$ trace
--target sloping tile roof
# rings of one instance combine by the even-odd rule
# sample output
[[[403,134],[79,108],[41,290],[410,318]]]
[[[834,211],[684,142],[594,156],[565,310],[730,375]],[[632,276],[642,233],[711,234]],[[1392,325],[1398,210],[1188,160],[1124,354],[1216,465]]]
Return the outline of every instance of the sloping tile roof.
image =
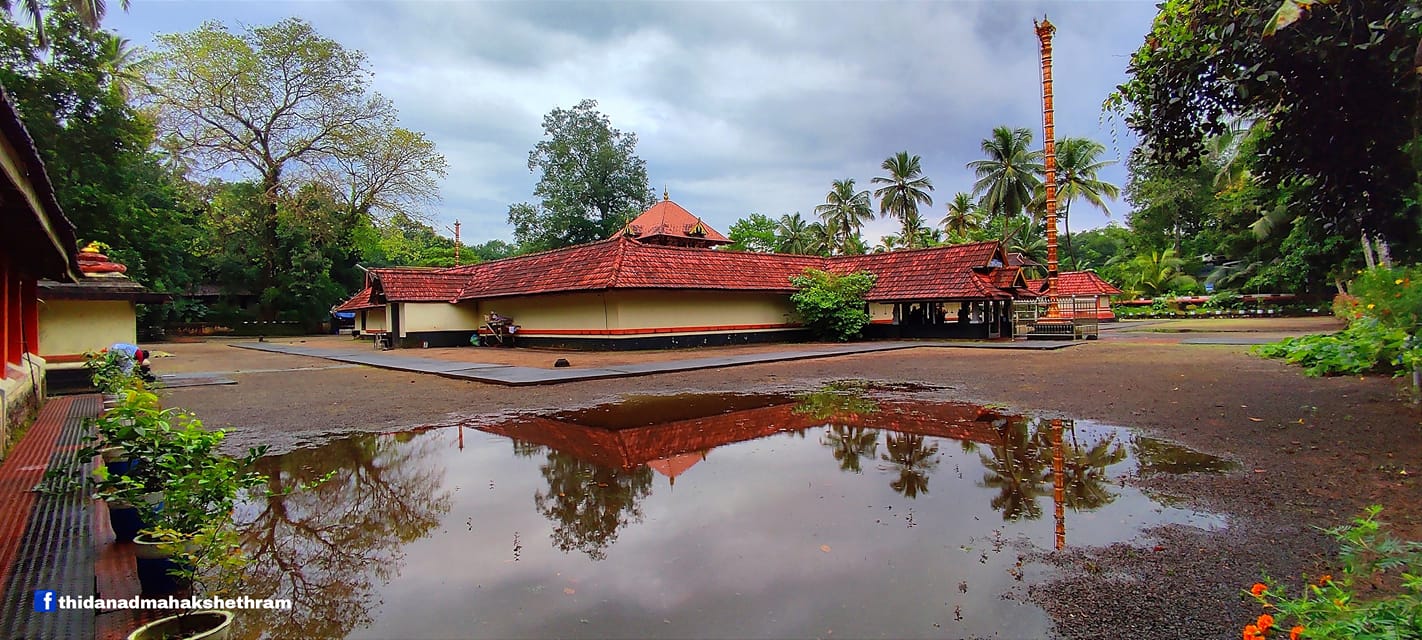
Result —
[[[658,236],[665,236],[689,239],[710,244],[726,244],[732,241],[674,202],[667,199],[655,204],[625,226],[617,235],[629,234],[637,238],[645,240]]]
[[[857,256],[832,257],[742,252],[648,244],[621,235],[605,240],[556,250],[447,269],[371,269],[371,293],[362,292],[342,305],[342,310],[367,307],[389,301],[432,302],[613,289],[685,289],[793,292],[790,278],[809,268],[845,273],[863,270],[876,274],[876,284],[866,297],[871,301],[921,300],[1012,299],[1019,269],[1002,266],[1003,255],[996,241]]]
[[[469,280],[468,276],[460,273],[451,273],[443,269],[409,268],[381,268],[370,270],[370,280],[373,286],[389,301],[427,302],[440,301],[449,301],[454,300]]]
[[[1060,273],[1058,277],[1058,295],[1065,296],[1087,296],[1116,295],[1122,293],[1120,289],[1103,279],[1092,270]],[[1038,293],[1045,293],[1047,284],[1046,279],[1028,280],[1028,285],[1031,290]]]
[[[0,85],[0,135],[6,148],[4,162],[0,162],[0,190],[4,201],[0,205],[0,225],[5,231],[0,237],[0,253],[10,257],[15,268],[33,278],[51,278],[68,282],[77,282],[83,277],[77,259],[75,228],[60,208],[40,154],[6,90]]]
[[[975,270],[980,269],[987,272],[995,259],[1000,268],[1002,256],[997,242],[981,242],[969,244],[831,258],[831,269],[839,274],[862,270],[877,274],[876,284],[866,298],[871,301],[930,299],[1010,299],[1012,295],[997,288],[990,277],[984,277]]]
[[[800,274],[807,268],[826,269],[826,258],[813,256],[726,251],[698,248],[669,247],[629,242],[612,286],[618,288],[682,288],[794,292],[789,278]]]
[[[337,307],[334,311],[353,311],[379,307],[383,304],[375,300],[373,287],[367,286],[354,296]]]

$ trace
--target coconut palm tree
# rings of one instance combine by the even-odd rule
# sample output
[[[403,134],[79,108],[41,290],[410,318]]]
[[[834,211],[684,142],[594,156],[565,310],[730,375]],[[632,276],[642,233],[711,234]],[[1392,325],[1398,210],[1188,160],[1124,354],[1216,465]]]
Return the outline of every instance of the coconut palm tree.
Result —
[[[863,225],[873,218],[872,204],[869,190],[856,191],[854,178],[848,178],[841,180],[835,180],[823,204],[816,206],[815,211],[821,218],[827,228],[834,232],[836,239],[836,248],[839,253],[846,253],[851,239],[858,236]]]
[[[111,88],[127,101],[136,87],[145,86],[144,75],[148,62],[143,56],[143,48],[133,46],[129,40],[112,33],[105,33],[100,47],[99,56],[103,70],[109,75]]]
[[[967,239],[971,231],[980,229],[983,223],[983,215],[969,193],[957,192],[947,206],[947,214],[943,219],[941,224],[950,241],[962,241]]]
[[[778,222],[776,230],[776,237],[777,251],[786,253],[803,254],[810,254],[815,243],[814,233],[807,221],[803,219],[800,213],[796,213],[783,215]]]
[[[880,216],[885,217],[892,216],[900,221],[905,231],[900,235],[905,241],[907,249],[919,246],[917,229],[923,225],[918,205],[931,206],[933,202],[929,192],[934,189],[930,179],[922,175],[921,157],[902,151],[884,160],[881,166],[890,175],[872,178],[872,183],[886,185],[874,191],[874,196],[880,199]]]
[[[1050,460],[1051,443],[1044,429],[1031,430],[1025,419],[1015,419],[997,428],[998,441],[990,446],[989,454],[979,454],[986,471],[979,486],[999,491],[990,501],[992,508],[1001,512],[1004,520],[1010,521],[1038,519],[1043,512],[1037,500],[1050,494],[1048,484],[1051,479]]]
[[[48,42],[44,28],[44,11],[47,4],[53,9],[74,12],[85,26],[97,30],[106,12],[106,0],[58,0],[49,4],[41,0],[19,0],[19,9],[30,16],[35,30],[36,40],[41,48],[47,48]],[[12,15],[15,7],[14,0],[0,0],[0,10]],[[130,6],[130,0],[120,0],[120,7],[126,12]]]
[[[991,137],[982,140],[981,148],[987,159],[968,162],[967,167],[973,170],[977,178],[972,194],[980,199],[980,207],[990,215],[999,215],[1009,220],[1027,209],[1032,200],[1034,190],[1041,184],[1042,152],[1031,150],[1032,132],[1025,128],[1011,129],[1005,125],[994,128]],[[1005,219],[1003,242],[1007,244],[1011,233]]]
[[[1070,238],[1069,215],[1073,200],[1080,198],[1100,210],[1109,218],[1110,212],[1105,202],[1106,198],[1114,199],[1120,196],[1120,188],[1098,178],[1098,171],[1116,162],[1112,160],[1103,161],[1098,158],[1106,149],[1101,143],[1082,137],[1068,137],[1061,140],[1056,149],[1059,213],[1064,231],[1064,242],[1067,255],[1073,266],[1076,261]]]

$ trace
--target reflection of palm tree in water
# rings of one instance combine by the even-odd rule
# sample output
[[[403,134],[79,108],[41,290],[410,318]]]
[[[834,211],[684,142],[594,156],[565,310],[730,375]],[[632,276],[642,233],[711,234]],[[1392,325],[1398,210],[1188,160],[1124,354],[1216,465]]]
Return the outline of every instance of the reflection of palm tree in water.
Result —
[[[238,617],[241,637],[310,638],[341,638],[370,623],[375,604],[375,580],[387,581],[399,573],[403,556],[400,546],[427,535],[451,507],[451,492],[441,489],[445,470],[424,460],[437,442],[422,435],[405,444],[389,436],[362,436],[259,461],[256,469],[269,477],[267,489],[273,497],[242,505],[238,519],[251,560],[244,571],[244,595],[259,598],[290,598],[294,604],[290,611],[250,611]],[[337,469],[333,478],[310,489],[292,491],[302,484],[316,481],[331,469]]]
[[[632,522],[641,522],[643,517],[640,501],[650,495],[653,477],[651,469],[644,465],[628,470],[600,466],[548,448],[546,463],[540,466],[540,471],[548,484],[548,490],[535,493],[535,504],[539,511],[553,523],[552,541],[556,547],[566,552],[576,549],[585,553],[594,561],[606,558],[606,550],[616,539],[621,528]]]
[[[1050,495],[1049,486],[1054,480],[1051,469],[1052,449],[1051,424],[1048,419],[1034,420],[1013,417],[997,428],[999,439],[990,449],[990,455],[979,456],[987,471],[980,486],[999,489],[999,493],[991,502],[993,508],[1002,512],[1004,520],[1035,519],[1043,515],[1038,499]],[[1072,437],[1063,443],[1064,504],[1076,511],[1094,510],[1112,502],[1117,496],[1110,491],[1105,469],[1126,459],[1126,450],[1111,433],[1099,441],[1084,444],[1078,440],[1073,420],[1061,420]]]
[[[928,473],[937,467],[938,444],[927,442],[925,436],[915,434],[891,433],[886,436],[886,453],[881,456],[881,460],[891,463],[898,468],[899,477],[890,483],[892,489],[908,498],[915,498],[920,493],[928,494]]]
[[[874,459],[877,449],[879,430],[862,427],[839,425],[831,425],[820,443],[831,448],[833,456],[840,464],[840,469],[858,474],[862,472],[861,459]]]
[[[1041,508],[1037,503],[1038,498],[1047,495],[1046,483],[1050,481],[1050,443],[1045,429],[1029,430],[1028,419],[1013,416],[997,427],[998,441],[991,446],[988,454],[980,454],[980,458],[987,471],[980,486],[998,489],[999,493],[991,501],[991,507],[1002,512],[1004,520],[1035,519],[1041,516]]]
[[[1114,433],[1084,449],[1078,442],[1073,421],[1065,421],[1071,435],[1070,444],[1064,447],[1065,506],[1077,511],[1088,511],[1097,509],[1114,501],[1118,495],[1110,491],[1106,468],[1125,460],[1127,453],[1125,446],[1115,440]]]

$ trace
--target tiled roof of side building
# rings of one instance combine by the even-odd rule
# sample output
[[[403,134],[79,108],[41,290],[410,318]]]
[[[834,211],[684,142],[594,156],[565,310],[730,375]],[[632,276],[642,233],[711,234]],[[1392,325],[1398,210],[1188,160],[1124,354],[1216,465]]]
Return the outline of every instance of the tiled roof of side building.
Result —
[[[1116,295],[1123,291],[1102,278],[1092,270],[1060,273],[1058,277],[1058,295],[1069,296],[1083,296]],[[1029,288],[1040,293],[1045,293],[1046,279],[1028,281]]]
[[[383,305],[374,299],[374,292],[372,288],[367,286],[355,295],[338,306],[334,311],[352,311],[379,307]]]
[[[461,273],[451,273],[442,269],[400,268],[381,268],[369,270],[375,287],[388,301],[429,302],[439,301],[447,302],[455,299],[469,280],[469,276]]]

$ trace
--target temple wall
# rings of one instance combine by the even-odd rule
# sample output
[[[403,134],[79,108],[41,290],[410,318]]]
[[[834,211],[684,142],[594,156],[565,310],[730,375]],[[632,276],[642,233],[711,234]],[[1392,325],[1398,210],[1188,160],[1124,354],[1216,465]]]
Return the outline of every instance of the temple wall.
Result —
[[[766,292],[668,290],[623,290],[609,294],[617,306],[616,323],[611,328],[625,334],[649,332],[698,332],[736,330],[762,330],[781,329],[799,322],[787,294]]]
[[[119,342],[137,344],[136,317],[133,303],[125,300],[48,300],[41,303],[39,309],[39,351],[46,359],[58,356],[75,356],[91,351],[97,351]]]

